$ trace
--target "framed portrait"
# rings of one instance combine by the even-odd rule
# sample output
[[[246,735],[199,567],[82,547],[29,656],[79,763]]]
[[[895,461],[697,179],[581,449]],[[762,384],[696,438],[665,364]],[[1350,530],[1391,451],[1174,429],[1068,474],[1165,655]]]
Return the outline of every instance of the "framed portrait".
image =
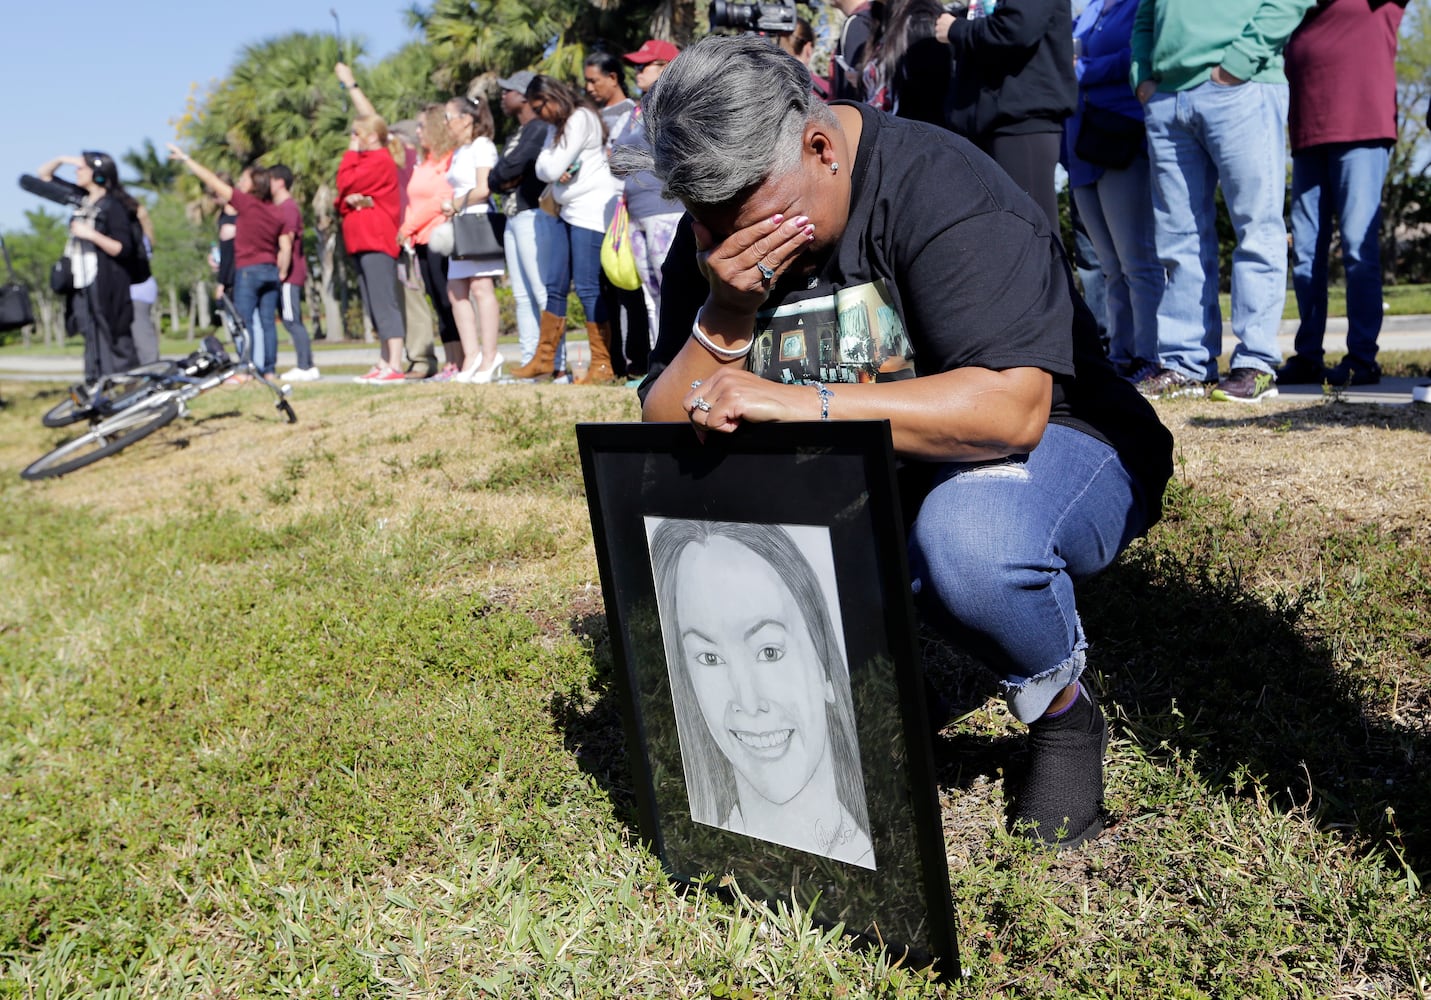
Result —
[[[701,442],[688,424],[580,424],[577,430],[642,836],[678,882],[732,879],[749,897],[798,904],[827,926],[843,923],[849,932],[948,977],[959,973],[953,911],[932,763],[889,424],[885,421],[751,425]]]

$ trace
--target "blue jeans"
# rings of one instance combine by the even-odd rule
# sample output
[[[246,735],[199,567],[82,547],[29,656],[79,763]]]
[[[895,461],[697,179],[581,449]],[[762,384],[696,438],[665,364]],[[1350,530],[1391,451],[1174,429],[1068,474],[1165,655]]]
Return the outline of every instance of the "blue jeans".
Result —
[[[1144,108],[1150,157],[1156,246],[1168,278],[1158,311],[1159,363],[1196,380],[1215,380],[1221,343],[1214,194],[1220,183],[1237,240],[1231,267],[1231,325],[1238,342],[1230,366],[1273,372],[1281,363],[1277,340],[1286,294],[1287,248],[1283,211],[1286,186],[1285,131],[1289,91],[1285,84],[1248,83],[1227,87],[1210,81],[1184,92],[1154,95]]]
[[[942,468],[914,523],[909,542],[912,586],[923,613],[1001,675],[1001,686],[1013,714],[1024,723],[1039,718],[1059,691],[1077,679],[1084,669],[1086,644],[1074,602],[1074,581],[1102,570],[1147,527],[1143,494],[1111,447],[1081,431],[1050,423],[1038,448],[1028,455],[986,463],[952,463]]]
[[[1158,258],[1151,205],[1151,185],[1148,159],[1140,156],[1125,170],[1106,169],[1096,183],[1072,189],[1079,215],[1094,246],[1104,278],[1106,312],[1110,343],[1109,358],[1117,365],[1137,358],[1152,362],[1158,358],[1158,309],[1164,289],[1164,269]]]
[[[238,315],[246,321],[256,313],[260,329],[250,330],[250,338],[254,342],[250,352],[261,373],[269,374],[274,371],[277,352],[277,335],[275,319],[280,287],[277,264],[255,264],[236,269],[233,303]]]
[[[1074,249],[1072,264],[1082,290],[1083,299],[1097,322],[1100,339],[1107,341],[1110,335],[1109,320],[1107,312],[1107,289],[1104,274],[1100,266],[1099,254],[1083,222],[1081,207],[1074,200],[1070,205]]]
[[[542,269],[542,246],[565,237],[560,221],[539,208],[519,212],[508,220],[504,248],[510,285],[513,292],[522,364],[526,364],[536,352],[540,331],[540,316],[546,303],[547,291]]]
[[[562,317],[566,316],[568,288],[573,284],[589,323],[605,322],[605,309],[600,290],[600,249],[605,232],[574,227],[562,220],[554,220],[562,230],[550,242],[542,245],[541,272],[546,282],[546,311]],[[560,371],[565,369],[564,337],[557,353],[555,368]]]
[[[1338,143],[1315,146],[1293,155],[1291,210],[1293,245],[1293,286],[1301,320],[1295,341],[1295,353],[1320,362],[1327,315],[1328,258],[1334,212],[1338,219],[1346,278],[1348,330],[1347,355],[1367,368],[1375,363],[1383,312],[1379,234],[1382,190],[1389,163],[1390,147],[1385,144]]]

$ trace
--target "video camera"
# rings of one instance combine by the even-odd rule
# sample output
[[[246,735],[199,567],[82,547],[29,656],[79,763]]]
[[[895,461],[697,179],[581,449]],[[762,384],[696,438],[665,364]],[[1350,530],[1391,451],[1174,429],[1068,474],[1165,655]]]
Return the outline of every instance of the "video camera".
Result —
[[[712,0],[709,10],[709,22],[712,29],[722,28],[782,35],[792,34],[796,28],[797,8],[795,1],[767,3],[742,3],[725,0]]]
[[[72,208],[79,208],[85,204],[87,193],[83,187],[61,180],[44,180],[27,174],[20,177],[19,184],[22,189],[52,202]]]

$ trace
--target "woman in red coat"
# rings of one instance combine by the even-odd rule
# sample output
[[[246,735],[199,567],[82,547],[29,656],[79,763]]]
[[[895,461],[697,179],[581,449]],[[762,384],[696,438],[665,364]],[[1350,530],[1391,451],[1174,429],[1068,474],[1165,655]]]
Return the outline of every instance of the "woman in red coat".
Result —
[[[362,115],[355,119],[348,149],[341,160],[337,175],[337,206],[340,213],[344,243],[358,270],[362,300],[382,344],[382,354],[377,364],[357,381],[374,383],[401,382],[405,321],[397,268],[400,203],[397,166],[387,148],[388,136],[385,121],[377,115]]]

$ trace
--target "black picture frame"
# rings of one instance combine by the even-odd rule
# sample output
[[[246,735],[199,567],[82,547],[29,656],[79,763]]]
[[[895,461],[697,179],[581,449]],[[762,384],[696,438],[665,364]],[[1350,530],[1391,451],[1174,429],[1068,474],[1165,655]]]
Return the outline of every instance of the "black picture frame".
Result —
[[[926,714],[890,428],[886,420],[751,425],[701,441],[688,424],[584,423],[576,429],[614,658],[614,679],[626,733],[641,835],[676,882],[712,884],[728,876],[750,898],[798,904],[826,927],[842,923],[855,938],[874,941],[918,968],[933,964],[941,978],[959,976],[954,916]],[[667,520],[682,529],[697,521],[769,526],[759,530],[795,538],[812,568],[830,554],[821,586],[847,667],[846,680],[860,782],[842,781],[835,811],[856,816],[850,787],[862,783],[868,829],[840,821],[828,848],[803,849],[740,830],[743,806],[700,812],[702,766],[685,759],[685,740],[694,739],[689,696],[683,717],[672,689],[690,690],[690,657],[678,643],[669,652],[652,553],[672,550],[656,538]],[[720,593],[759,592],[727,578]],[[680,606],[697,618],[710,603],[692,600]],[[838,748],[842,740],[830,722],[824,747]],[[824,691],[838,690],[837,672],[826,668]],[[712,723],[702,730],[710,743],[728,727]],[[667,571],[665,618],[675,618]],[[767,743],[802,729],[796,723]],[[723,760],[727,770],[742,747]],[[821,835],[831,824],[810,826]]]

